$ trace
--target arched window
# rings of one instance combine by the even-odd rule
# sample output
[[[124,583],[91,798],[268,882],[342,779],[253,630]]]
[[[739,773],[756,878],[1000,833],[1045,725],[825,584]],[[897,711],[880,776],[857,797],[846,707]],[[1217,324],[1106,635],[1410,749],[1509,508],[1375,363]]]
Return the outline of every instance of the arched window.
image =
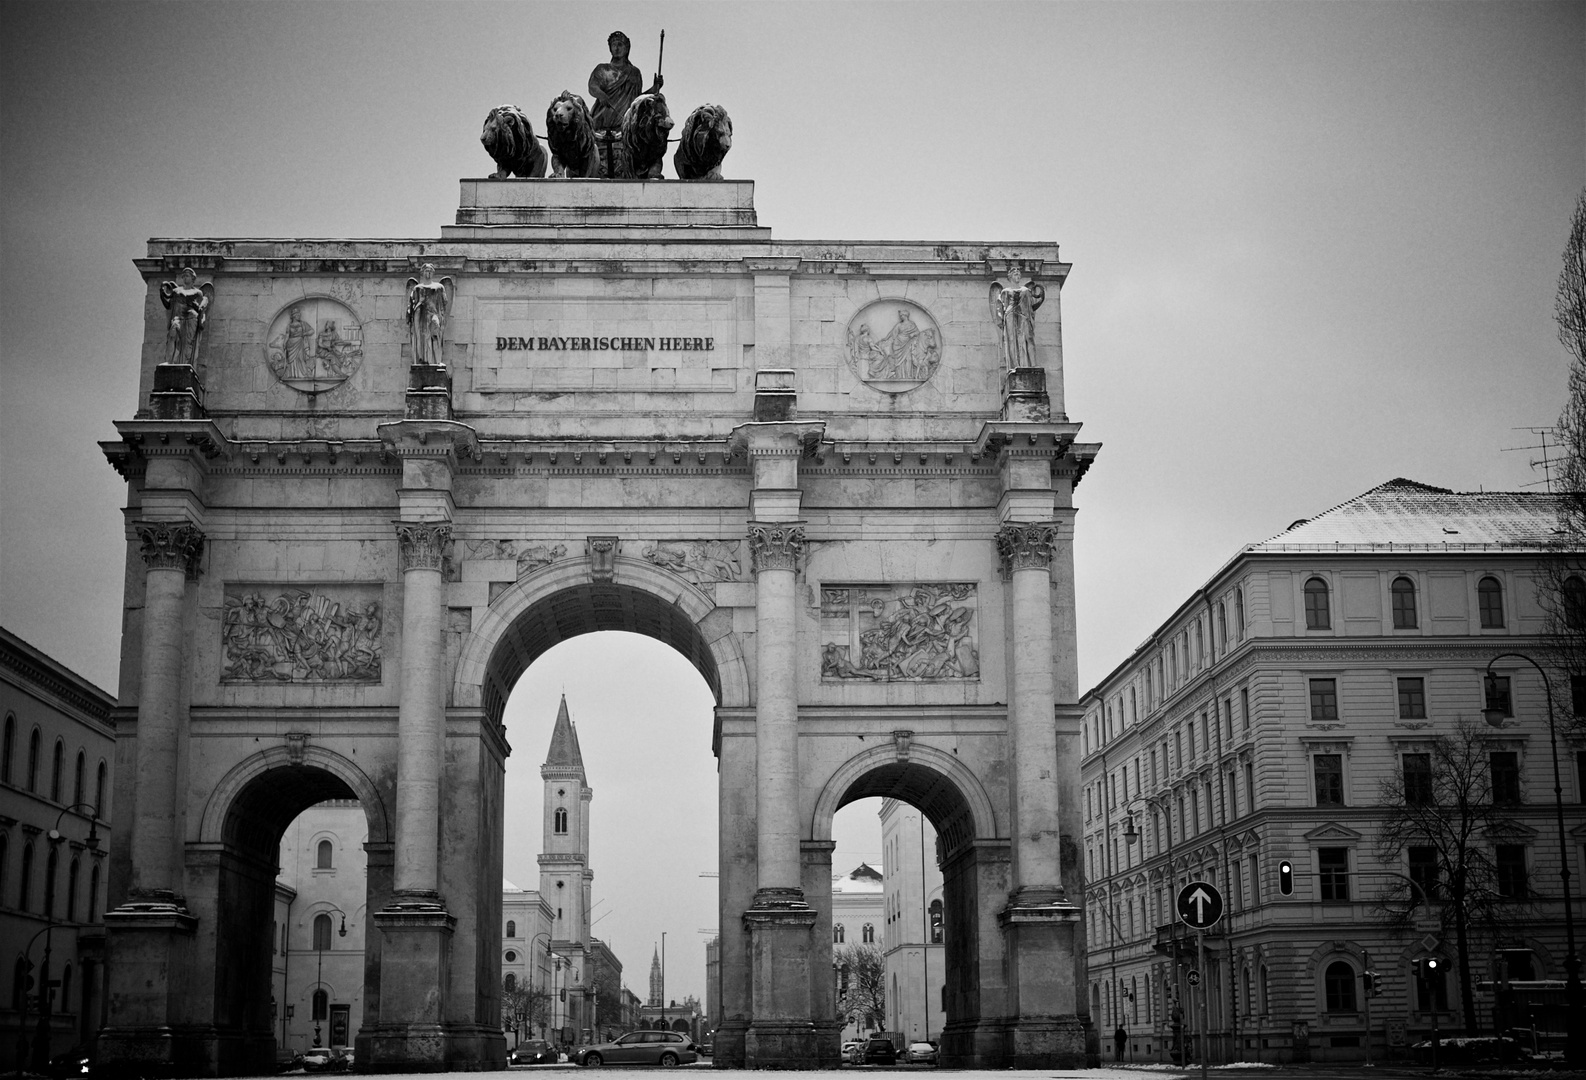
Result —
[[[105,818],[104,807],[104,802],[107,773],[107,765],[101,760],[97,769],[94,805],[94,816],[102,820]]]
[[[1413,629],[1418,627],[1415,588],[1414,584],[1409,577],[1401,576],[1394,579],[1391,585],[1391,602],[1394,629]]]
[[[943,905],[940,898],[932,901],[929,907],[929,915],[931,939],[931,944],[941,944],[943,940],[944,923],[943,918]]]
[[[1478,582],[1478,600],[1480,620],[1480,626],[1485,629],[1492,628],[1501,628],[1505,626],[1502,589],[1501,583],[1493,576],[1485,576]]]
[[[1245,621],[1243,593],[1242,588],[1235,591],[1235,628],[1237,639],[1242,641],[1245,635]]]
[[[64,756],[65,751],[63,741],[58,739],[54,747],[52,758],[50,798],[57,802],[61,802]]]
[[[83,803],[85,794],[85,753],[80,749],[77,755],[75,763],[73,806],[78,806]]]
[[[18,909],[25,912],[30,909],[30,900],[34,847],[33,843],[26,843],[22,858],[18,897]]]
[[[15,746],[16,719],[14,715],[7,714],[5,721],[3,741],[0,745],[0,782],[7,784],[12,783]]]
[[[1579,629],[1586,628],[1586,582],[1577,576],[1570,576],[1563,584],[1564,615],[1566,624],[1570,629]]]
[[[1218,624],[1217,645],[1220,650],[1226,650],[1228,646],[1228,631],[1226,605],[1219,601],[1217,608],[1217,618]]]
[[[44,887],[44,899],[43,912],[47,918],[53,918],[55,910],[56,888],[58,873],[59,849],[52,847],[47,856]]]
[[[1326,582],[1319,577],[1312,577],[1304,584],[1304,603],[1306,619],[1306,629],[1311,630],[1331,629],[1329,588]]]
[[[328,870],[333,868],[333,853],[334,847],[331,841],[327,839],[323,839],[318,842],[316,850],[316,869]]]
[[[319,1022],[328,1019],[328,993],[322,989],[314,991],[312,998],[312,1021]]]
[[[65,918],[67,922],[76,922],[77,908],[77,897],[80,874],[80,860],[74,857],[70,865],[68,873],[65,909]]]
[[[566,834],[568,830],[568,816],[566,808],[558,807],[554,812],[554,832],[558,834]]]
[[[507,973],[504,979],[504,988],[507,994],[511,994],[515,992],[517,982],[515,973]]]
[[[28,769],[26,786],[28,791],[37,792],[38,772],[41,754],[41,732],[35,727],[30,736]]]
[[[89,889],[85,911],[85,922],[96,922],[97,915],[100,874],[100,868],[97,862],[91,868]]]
[[[506,936],[508,939],[517,937],[515,920],[508,920],[506,927]]]
[[[873,944],[875,939],[873,924],[865,923],[862,929],[862,943],[869,944]]]
[[[1326,1011],[1331,1013],[1356,1011],[1356,976],[1354,968],[1348,963],[1343,961],[1336,961],[1327,967],[1324,975]]]
[[[315,916],[312,926],[312,948],[317,951],[323,951],[331,948],[332,929],[332,917],[327,913],[322,913]],[[316,1019],[321,1018],[316,1015]]]
[[[844,925],[840,923],[835,923],[833,930],[833,939],[835,944],[843,944],[845,941],[845,929]]]

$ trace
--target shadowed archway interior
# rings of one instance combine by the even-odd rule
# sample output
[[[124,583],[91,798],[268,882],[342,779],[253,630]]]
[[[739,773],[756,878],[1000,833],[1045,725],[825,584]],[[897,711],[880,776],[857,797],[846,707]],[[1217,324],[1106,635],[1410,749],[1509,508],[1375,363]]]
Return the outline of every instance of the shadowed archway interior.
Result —
[[[930,767],[906,761],[901,761],[872,769],[856,780],[842,796],[837,808],[865,798],[889,798],[912,805],[923,813],[937,831],[943,858],[949,856],[974,839],[973,817],[968,803],[950,778]]]
[[[683,610],[650,593],[624,585],[609,582],[580,584],[553,594],[522,613],[500,639],[487,664],[482,696],[486,716],[500,724],[508,696],[520,676],[540,655],[561,642],[583,634],[604,631],[626,631],[647,636],[667,644],[688,660],[702,674],[716,701],[721,701],[720,678],[708,646],[692,619]]]
[[[235,851],[251,856],[265,856],[273,860],[286,827],[303,811],[316,804],[331,800],[357,800],[357,795],[345,781],[329,772],[308,765],[292,765],[269,770],[251,781],[235,797],[227,813],[222,834],[225,844]]]

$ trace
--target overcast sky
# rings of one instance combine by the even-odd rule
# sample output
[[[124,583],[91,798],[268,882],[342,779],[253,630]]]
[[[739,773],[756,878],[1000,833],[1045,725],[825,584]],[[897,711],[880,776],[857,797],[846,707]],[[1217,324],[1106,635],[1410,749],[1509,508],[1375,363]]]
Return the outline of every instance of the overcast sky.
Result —
[[[666,92],[676,116],[707,100],[727,106],[736,129],[726,175],[755,180],[758,218],[781,239],[1055,240],[1074,269],[1062,296],[1068,414],[1105,448],[1076,494],[1080,670],[1086,687],[1110,670],[1233,551],[1397,475],[1456,489],[1519,489],[1534,482],[1527,428],[1554,422],[1567,365],[1552,323],[1553,291],[1573,200],[1586,182],[1586,6],[1561,3],[917,4],[11,3],[0,40],[0,296],[0,623],[107,688],[117,685],[124,487],[95,446],[135,410],[144,287],[132,264],[150,236],[432,237],[455,217],[458,179],[490,172],[477,132],[490,107],[512,101],[536,117],[562,88],[581,91],[611,29],[623,29],[648,80],[664,26]],[[533,667],[509,709],[512,814],[507,876],[533,886],[533,851],[513,852],[520,835],[539,838],[539,766],[564,682],[596,789],[595,897],[614,893],[598,933],[614,941],[642,995],[652,939],[697,942],[715,918],[708,879],[716,839],[708,691],[681,659],[660,656],[644,696],[624,697],[590,668],[653,662],[594,639],[562,647]],[[638,865],[657,844],[677,845],[675,896],[617,894],[617,866]],[[668,993],[701,992],[703,975],[690,984],[669,961]],[[880,843],[857,826],[836,861]],[[637,750],[652,769],[617,761]]]

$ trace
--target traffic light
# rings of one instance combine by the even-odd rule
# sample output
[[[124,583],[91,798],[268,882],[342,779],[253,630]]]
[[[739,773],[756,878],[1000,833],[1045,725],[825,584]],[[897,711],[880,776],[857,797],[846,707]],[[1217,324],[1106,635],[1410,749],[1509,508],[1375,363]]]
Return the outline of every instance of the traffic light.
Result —
[[[1279,863],[1279,891],[1282,896],[1292,896],[1294,889],[1294,872],[1292,863],[1286,859]]]
[[[1362,975],[1364,991],[1367,996],[1375,996],[1378,991],[1377,976],[1375,972],[1369,971],[1364,971]]]
[[[1424,967],[1425,971],[1428,976],[1434,976],[1440,971],[1441,963],[1438,957],[1427,957],[1424,961]]]

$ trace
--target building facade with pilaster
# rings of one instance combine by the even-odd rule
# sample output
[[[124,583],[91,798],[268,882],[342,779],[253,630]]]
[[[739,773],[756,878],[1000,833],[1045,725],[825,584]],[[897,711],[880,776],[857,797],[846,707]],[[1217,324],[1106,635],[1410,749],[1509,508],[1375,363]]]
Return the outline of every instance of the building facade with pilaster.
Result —
[[[1568,836],[1563,854],[1556,835],[1546,687],[1525,657],[1546,660],[1548,618],[1538,592],[1538,572],[1557,525],[1554,500],[1542,494],[1458,493],[1400,479],[1387,483],[1238,552],[1085,697],[1082,774],[1090,1005],[1108,1061],[1117,1056],[1113,1035],[1124,1033],[1123,1059],[1156,1061],[1204,1047],[1212,1061],[1384,1060],[1439,1028],[1446,1034],[1501,1024],[1504,984],[1563,978],[1564,918],[1559,876],[1561,854],[1578,878],[1582,863],[1583,779],[1574,754],[1561,746]],[[1488,870],[1496,924],[1472,927],[1461,958],[1449,900],[1450,869],[1430,837],[1394,842],[1392,825],[1425,802],[1444,747],[1460,747],[1480,805],[1474,845]],[[1215,885],[1225,905],[1221,920],[1199,938],[1173,913],[1176,894],[1192,880]],[[1484,722],[1489,661],[1512,713],[1498,728]],[[1439,956],[1450,975],[1424,979],[1421,962]],[[1473,972],[1467,1001],[1456,973],[1463,959]]]

